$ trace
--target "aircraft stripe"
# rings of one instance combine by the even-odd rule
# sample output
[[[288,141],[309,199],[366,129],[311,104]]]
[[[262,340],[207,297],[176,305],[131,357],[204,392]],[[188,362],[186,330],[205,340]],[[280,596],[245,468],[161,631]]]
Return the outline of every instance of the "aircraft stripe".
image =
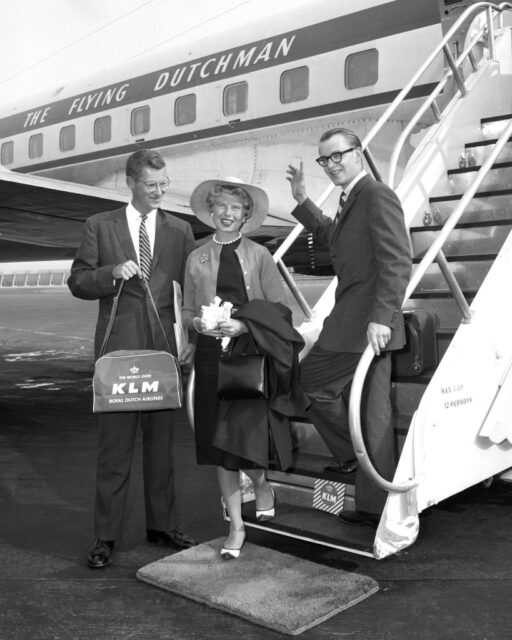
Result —
[[[160,148],[203,139],[221,137],[239,132],[259,129],[283,124],[287,124],[308,119],[388,104],[395,98],[400,91],[396,90],[381,93],[298,110],[291,112],[281,113],[245,121],[233,121],[227,124],[170,136],[144,140],[144,148]],[[62,157],[49,161],[15,168],[17,172],[28,173],[97,160],[131,153],[141,147],[140,141],[90,152],[68,157]],[[415,86],[408,95],[407,100],[426,96],[432,92],[436,85],[435,83]]]
[[[351,46],[440,23],[440,15],[437,0],[395,0],[381,5],[347,14],[310,26],[304,27],[184,62],[133,78],[102,87],[0,119],[0,139],[25,131],[37,130],[61,122],[67,122],[85,115],[100,113],[113,108],[152,99],[159,96],[189,89],[193,90],[201,85],[322,54]]]

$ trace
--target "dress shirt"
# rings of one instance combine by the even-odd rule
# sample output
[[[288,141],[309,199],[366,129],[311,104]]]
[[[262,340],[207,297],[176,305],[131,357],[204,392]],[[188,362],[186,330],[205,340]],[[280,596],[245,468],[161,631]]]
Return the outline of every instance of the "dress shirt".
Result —
[[[131,202],[127,205],[126,212],[126,216],[131,238],[136,252],[139,264],[140,264],[139,245],[139,229],[141,221],[141,214]],[[147,214],[146,223],[146,227],[150,243],[152,256],[154,254],[154,250],[156,227],[156,219],[157,209],[154,209]]]
[[[345,199],[345,203],[348,198],[351,191],[359,180],[367,174],[366,170],[362,170],[343,190],[346,195]]]

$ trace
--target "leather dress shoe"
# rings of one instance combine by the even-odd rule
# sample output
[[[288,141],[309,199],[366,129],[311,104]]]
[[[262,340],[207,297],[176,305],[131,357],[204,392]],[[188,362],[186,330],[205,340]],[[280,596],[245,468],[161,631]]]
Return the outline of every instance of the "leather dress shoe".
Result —
[[[359,525],[367,525],[373,528],[377,528],[380,521],[380,515],[371,513],[357,510],[345,511],[341,511],[338,515],[341,520],[346,524]]]
[[[354,473],[357,469],[359,465],[357,459],[353,459],[337,465],[329,465],[324,468],[324,471],[331,473],[338,473],[347,474]]]
[[[108,566],[111,562],[113,552],[115,543],[112,541],[96,538],[91,548],[87,557],[87,563],[90,568],[102,568]]]
[[[165,547],[172,547],[181,550],[189,548],[197,545],[197,542],[191,537],[178,530],[175,530],[169,533],[156,530],[149,529],[146,531],[147,537],[147,541],[152,544]]]

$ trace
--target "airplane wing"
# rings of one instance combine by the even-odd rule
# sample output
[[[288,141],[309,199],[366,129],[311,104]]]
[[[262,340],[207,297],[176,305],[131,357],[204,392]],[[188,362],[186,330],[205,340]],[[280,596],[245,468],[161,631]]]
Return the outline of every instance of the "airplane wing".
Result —
[[[90,216],[103,211],[113,210],[129,202],[131,194],[46,177],[19,173],[0,167],[0,262],[19,262],[73,259],[81,239],[83,223]],[[297,267],[299,271],[316,266],[322,268],[330,263],[327,251],[319,247],[312,249],[311,241],[304,232],[284,260],[288,265]],[[197,219],[191,212],[187,194],[166,192],[162,208],[190,223],[196,239],[199,245],[205,237],[210,235],[212,230]],[[266,246],[273,253],[288,233],[293,223],[270,213],[268,223],[249,234],[252,239]]]
[[[12,262],[72,259],[80,242],[83,223],[89,216],[104,211],[115,209],[130,201],[130,194],[38,176],[18,173],[0,167],[0,262]],[[196,237],[206,234],[209,230],[192,215],[185,197],[169,195],[164,202],[164,208],[190,222]]]

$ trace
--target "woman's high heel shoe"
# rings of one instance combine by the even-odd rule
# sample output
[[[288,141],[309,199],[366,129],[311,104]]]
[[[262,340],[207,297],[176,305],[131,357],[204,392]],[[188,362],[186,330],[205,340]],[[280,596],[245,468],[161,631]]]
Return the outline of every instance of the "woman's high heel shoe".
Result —
[[[277,501],[277,498],[271,486],[271,492],[273,500],[273,505],[271,508],[264,510],[260,510],[256,509],[256,521],[262,522],[270,520],[275,517],[275,509]]]
[[[235,548],[222,547],[220,554],[223,560],[227,560],[238,559],[245,540],[246,535],[244,530],[242,541],[239,547]]]

